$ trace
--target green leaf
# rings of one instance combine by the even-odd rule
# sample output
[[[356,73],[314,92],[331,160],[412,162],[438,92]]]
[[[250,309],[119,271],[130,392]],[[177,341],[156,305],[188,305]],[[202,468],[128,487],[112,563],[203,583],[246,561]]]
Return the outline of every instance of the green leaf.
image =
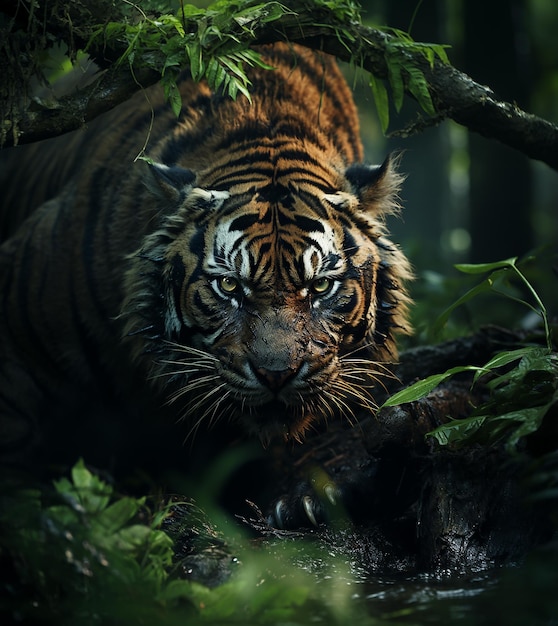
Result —
[[[532,346],[526,347],[511,351],[505,351],[497,354],[484,365],[474,376],[474,382],[487,371],[507,365],[526,356],[531,355],[534,349]]]
[[[119,530],[134,517],[140,508],[144,503],[144,499],[137,500],[129,497],[125,497],[118,500],[106,508],[100,515],[95,518],[95,524],[102,526],[104,532],[111,534]]]
[[[120,551],[133,552],[139,548],[146,546],[147,542],[152,531],[149,527],[140,524],[136,524],[131,526],[127,526],[107,538],[111,540],[112,547]]]
[[[80,459],[74,466],[71,471],[71,475],[73,484],[77,489],[90,489],[96,486],[96,481],[93,475],[85,466],[83,459]]]
[[[73,504],[76,503],[75,499],[69,499],[67,496],[66,501],[67,503],[63,505],[54,505],[49,508],[45,518],[53,521],[57,524],[67,528],[79,523],[83,523],[82,516],[82,512],[78,512]]]
[[[513,257],[508,259],[492,263],[472,264],[457,264],[453,267],[464,273],[471,274],[480,274],[488,272],[493,272],[505,268],[512,268],[516,266],[517,257]]]
[[[382,131],[385,135],[389,125],[389,101],[387,91],[383,81],[375,77],[374,74],[370,73],[369,78],[369,82],[373,95]]]
[[[434,66],[435,56],[435,54],[431,47],[426,47],[424,50],[424,54],[426,57],[428,61],[431,68]]]
[[[249,64],[263,69],[270,70],[274,70],[275,68],[267,63],[262,59],[260,54],[256,51],[252,49],[245,50],[236,51],[235,56]]]
[[[456,420],[441,426],[430,433],[442,446],[451,443],[464,443],[478,432],[486,442],[494,442],[505,438],[507,450],[514,451],[520,439],[536,431],[540,426],[549,409],[558,398],[558,366],[556,356],[546,348],[537,346],[528,346],[517,350],[502,352],[491,359],[474,377],[475,382],[481,373],[498,369],[519,360],[516,366],[488,382],[487,386],[492,392],[491,399],[479,409],[476,414],[469,418]]]
[[[388,71],[388,77],[392,90],[394,106],[398,112],[402,107],[405,88],[405,77],[407,77],[407,88],[427,114],[433,116],[436,112],[425,77],[416,60],[411,55],[422,55],[432,68],[437,55],[444,64],[449,62],[443,45],[435,44],[414,42],[410,35],[401,30],[388,27],[384,29],[391,33],[392,37],[386,42],[385,53],[385,59]]]
[[[249,91],[248,88],[237,81],[238,82],[231,83],[231,87],[229,87],[229,95],[231,95],[231,97],[236,97],[236,91],[240,91],[248,100],[250,103],[251,101],[251,96]],[[232,85],[234,84],[234,88],[235,90],[233,93],[232,89]]]
[[[437,54],[441,61],[445,64],[449,64],[449,59],[447,55],[446,50],[449,46],[445,45],[435,44],[430,44],[435,53]]]
[[[228,68],[233,75],[239,78],[242,82],[247,83],[248,79],[245,73],[237,63],[235,63],[233,59],[224,56],[219,58],[219,62],[227,68]]]
[[[233,80],[232,81],[228,81],[227,86],[227,92],[229,96],[232,100],[236,100],[236,99],[238,92],[238,82]]]
[[[191,4],[186,4],[181,2],[180,10],[179,11],[179,15],[183,15],[185,19],[192,19],[197,20],[205,16],[206,12],[204,9],[201,9]]]
[[[239,602],[239,596],[243,590],[241,585],[228,582],[210,591],[198,584],[194,589],[195,593],[194,597],[199,606],[203,606],[203,615],[204,619],[211,623],[219,621],[225,622],[233,619],[238,610]],[[262,592],[259,588],[258,594]]]
[[[177,32],[180,37],[184,37],[186,33],[185,32],[184,27],[181,21],[177,17],[170,15],[165,15],[158,19],[163,20],[168,23],[172,25]]]
[[[388,68],[388,77],[392,90],[394,106],[397,112],[400,112],[403,102],[404,90],[404,86],[402,74],[402,67],[401,60],[396,56],[389,54],[387,58]]]
[[[275,21],[288,13],[295,14],[277,2],[269,2],[259,5],[250,7],[246,9],[234,13],[233,17],[234,21],[244,28],[250,30],[248,25],[255,24],[263,24]]]
[[[186,45],[186,51],[188,55],[191,75],[194,81],[198,82],[202,79],[205,72],[205,66],[203,60],[201,47],[198,42],[188,42]]]
[[[482,293],[490,291],[493,283],[493,277],[487,277],[484,281],[472,288],[443,311],[434,322],[432,326],[432,334],[438,334],[447,322],[452,312],[457,308],[468,301]]]
[[[304,586],[292,586],[280,585],[276,583],[269,583],[257,594],[253,594],[251,598],[250,607],[252,612],[257,615],[264,615],[270,621],[277,619],[288,619],[293,613],[294,607],[300,606],[307,601],[309,594],[309,588]]]
[[[409,76],[408,84],[408,88],[424,111],[429,115],[434,116],[436,113],[430,94],[426,80],[421,70],[415,67],[408,67],[406,69]]]
[[[424,379],[420,380],[406,388],[394,394],[382,404],[380,408],[395,406],[401,404],[415,401],[425,397],[440,384],[452,376],[459,373],[470,371],[478,372],[480,370],[484,371],[484,369],[474,366],[459,366],[450,369],[443,373],[432,375]]]
[[[218,58],[211,58],[207,65],[206,74],[206,78],[209,85],[213,90],[217,90],[222,84],[225,78],[226,74]]]
[[[511,452],[515,449],[520,439],[536,431],[540,427],[542,420],[550,407],[550,402],[549,404],[536,407],[524,408],[516,411],[512,411],[492,418],[490,422],[505,422],[501,427],[507,426],[514,427],[508,422],[518,422],[518,424],[511,432],[506,443],[506,448]]]
[[[54,483],[56,490],[69,501],[82,507],[85,513],[95,513],[104,510],[109,503],[112,492],[112,487],[90,472],[85,466],[83,460],[79,460],[71,470],[72,482],[66,479],[62,479]]]
[[[442,425],[426,434],[426,436],[435,438],[440,445],[446,445],[454,443],[460,443],[471,436],[478,431],[485,422],[487,417],[483,415],[481,416],[475,416],[463,419],[457,419]]]
[[[163,76],[161,81],[163,86],[165,98],[168,100],[176,117],[179,117],[182,107],[182,99],[174,75],[169,72]]]
[[[193,602],[194,597],[201,594],[197,593],[197,587],[203,588],[203,594],[207,597],[210,592],[207,588],[197,583],[184,580],[171,580],[168,584],[163,587],[156,597],[157,601],[163,603],[172,603],[178,600],[188,600]]]

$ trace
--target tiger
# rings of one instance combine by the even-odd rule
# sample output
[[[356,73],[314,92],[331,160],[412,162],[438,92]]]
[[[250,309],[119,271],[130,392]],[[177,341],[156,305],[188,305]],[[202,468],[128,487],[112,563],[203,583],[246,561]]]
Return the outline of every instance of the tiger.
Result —
[[[177,118],[159,86],[149,87],[74,133],[33,145],[2,150],[0,246],[0,417],[2,421],[1,457],[10,462],[56,449],[53,432],[72,427],[85,440],[102,414],[118,422],[121,411],[156,424],[160,410],[186,426],[185,439],[205,428],[218,430],[220,423],[232,424],[234,432],[268,445],[270,441],[300,442],[315,425],[340,417],[352,420],[357,407],[374,408],[374,385],[397,356],[397,335],[408,332],[410,264],[402,250],[388,239],[385,217],[400,210],[398,157],[388,156],[381,165],[365,164],[357,110],[349,87],[333,56],[292,44],[276,43],[257,47],[265,66],[247,68],[251,96],[232,98],[183,72],[178,83],[183,106]],[[90,411],[93,424],[85,426],[80,417]]]

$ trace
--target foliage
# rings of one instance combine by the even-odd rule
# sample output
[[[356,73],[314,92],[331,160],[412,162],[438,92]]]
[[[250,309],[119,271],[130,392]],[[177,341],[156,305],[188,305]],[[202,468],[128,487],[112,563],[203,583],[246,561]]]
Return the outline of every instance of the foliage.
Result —
[[[195,81],[205,78],[212,89],[223,89],[230,97],[235,98],[239,92],[250,98],[248,87],[250,82],[245,73],[244,65],[266,67],[256,52],[248,48],[248,43],[253,39],[255,28],[277,20],[287,13],[288,9],[278,2],[255,2],[251,0],[240,0],[231,2],[218,1],[205,10],[189,4],[183,4],[175,15],[167,13],[151,18],[138,5],[134,5],[143,19],[129,22],[113,22],[100,26],[93,32],[89,46],[101,39],[109,46],[120,40],[125,42],[126,48],[118,63],[126,61],[132,66],[149,67],[161,72],[165,93],[177,115],[181,105],[176,83],[178,72],[187,65]]]
[[[456,308],[481,294],[491,290],[507,298],[518,299],[508,293],[501,290],[500,285],[511,277],[519,279],[535,303],[520,299],[519,301],[540,317],[544,327],[545,346],[527,345],[518,349],[499,353],[483,366],[458,366],[439,374],[427,377],[391,396],[382,406],[394,406],[402,403],[415,401],[425,396],[450,377],[466,372],[474,372],[473,385],[482,380],[490,393],[490,399],[484,404],[476,408],[468,418],[452,420],[429,433],[442,445],[452,444],[459,445],[474,439],[489,442],[504,440],[510,451],[515,449],[521,438],[537,430],[551,406],[558,401],[558,356],[553,350],[551,332],[546,308],[533,287],[518,267],[516,258],[493,263],[472,265],[468,264],[455,266],[462,272],[475,275],[489,273],[485,279],[458,299],[440,315],[433,327],[438,328],[442,327]]]
[[[442,63],[449,64],[445,45],[415,42],[408,33],[397,29],[384,29],[392,35],[386,42],[384,55],[388,72],[389,83],[392,91],[393,103],[397,113],[401,110],[406,84],[408,89],[425,112],[432,117],[436,114],[435,108],[430,95],[427,82],[421,69],[414,63],[410,61],[410,54],[415,53],[425,58],[432,68],[437,57]],[[369,80],[375,101],[382,130],[385,134],[389,124],[389,100],[386,89],[382,81],[372,73]]]
[[[102,40],[105,45],[120,47],[123,42],[126,47],[118,62],[127,61],[131,66],[152,68],[161,73],[165,93],[177,115],[181,107],[180,96],[176,87],[176,79],[180,70],[189,65],[193,79],[199,81],[205,78],[212,89],[217,90],[221,89],[231,97],[236,99],[238,92],[250,99],[249,81],[245,67],[256,66],[271,69],[261,59],[258,53],[248,47],[256,40],[257,31],[287,15],[297,14],[281,2],[263,2],[256,0],[218,0],[205,9],[189,4],[182,4],[176,13],[163,12],[156,17],[151,17],[138,5],[133,5],[142,18],[99,25],[92,34],[88,48],[92,48]],[[350,0],[332,3],[324,0],[314,0],[312,8],[328,10],[338,20],[348,20],[354,18],[356,7]]]
[[[246,0],[225,1],[220,0],[205,9],[183,4],[176,15],[162,15],[152,21],[144,13],[144,20],[130,25],[110,24],[95,33],[93,38],[101,36],[109,41],[114,36],[124,36],[128,46],[124,58],[133,63],[137,54],[141,54],[144,63],[161,71],[166,94],[177,114],[180,110],[180,102],[175,82],[176,71],[188,63],[194,80],[206,79],[212,89],[222,89],[234,99],[239,92],[249,98],[249,80],[245,72],[245,66],[267,67],[256,52],[247,47],[257,36],[258,31],[267,24],[279,21],[287,15],[294,16],[302,29],[313,24],[300,13],[305,11],[322,18],[320,25],[331,29],[348,48],[355,40],[348,26],[360,21],[357,5],[351,0],[316,0],[292,4]],[[443,45],[414,42],[410,35],[398,29],[384,29],[391,34],[386,37],[384,54],[395,107],[398,112],[402,106],[405,84],[427,114],[434,116],[435,111],[423,72],[413,61],[412,53],[417,53],[425,58],[432,67],[437,56],[444,64],[449,62]],[[370,74],[370,82],[383,132],[387,130],[389,119],[389,109],[387,92],[382,81]],[[164,62],[159,57],[159,52],[164,55]]]
[[[165,94],[176,114],[181,112],[181,100],[176,83],[180,71],[188,66],[195,81],[206,79],[210,87],[235,98],[240,94],[250,99],[250,81],[247,69],[254,66],[268,68],[254,48],[259,43],[289,38],[304,42],[305,37],[330,36],[343,47],[353,64],[362,65],[365,59],[384,57],[382,62],[366,66],[376,68],[369,78],[383,131],[389,125],[389,96],[382,79],[389,79],[395,110],[400,111],[405,90],[413,96],[428,115],[435,115],[435,109],[422,68],[424,62],[432,66],[437,59],[447,64],[445,46],[414,42],[408,34],[396,29],[360,30],[360,8],[354,0],[306,0],[302,1],[218,0],[205,8],[171,0],[147,0],[141,3],[128,0],[98,0],[90,3],[83,0],[46,0],[37,11],[31,2],[28,18],[22,22],[17,10],[0,11],[0,22],[6,35],[0,43],[0,59],[9,71],[0,87],[0,146],[11,133],[14,145],[18,143],[19,123],[27,117],[30,97],[41,107],[50,110],[73,105],[34,93],[31,87],[54,75],[48,67],[66,49],[67,61],[74,63],[87,52],[104,69],[128,64],[134,78],[139,68],[153,70],[160,75]]]
[[[516,300],[527,307],[537,315],[541,317],[544,326],[546,345],[549,351],[552,347],[551,336],[546,308],[533,287],[518,267],[516,257],[498,262],[483,264],[460,264],[455,267],[463,273],[475,275],[491,272],[488,277],[452,304],[440,315],[433,328],[434,333],[445,325],[450,315],[454,309],[475,297],[491,290],[508,298]],[[510,275],[520,280],[535,301],[535,305],[523,300],[516,298],[499,287],[502,283],[507,284]]]
[[[340,581],[346,570],[330,556],[311,549],[301,540],[296,545],[282,540],[272,553],[259,551],[245,541],[238,541],[235,549],[240,565],[231,580],[213,589],[192,581],[176,578],[173,563],[173,540],[160,526],[171,511],[167,506],[153,514],[145,507],[145,499],[117,496],[110,485],[89,471],[80,460],[72,470],[70,479],[56,480],[53,502],[44,502],[45,494],[32,490],[8,490],[5,483],[0,498],[0,563],[5,574],[0,576],[0,620],[53,624],[157,624],[161,625],[214,623],[263,624],[287,622],[295,624],[318,620],[334,624],[355,621],[365,624],[378,624],[361,613],[363,608],[350,602],[351,587]],[[330,572],[335,568],[336,576],[324,575],[320,585],[316,585],[316,579],[306,568],[313,559]],[[305,565],[292,567],[296,560]]]
[[[94,475],[80,462],[72,469],[72,481],[64,478],[56,482],[54,502],[43,505],[39,491],[2,493],[2,552],[5,560],[8,553],[12,556],[21,588],[12,579],[13,604],[2,608],[41,622],[67,621],[73,612],[84,624],[94,620],[94,615],[102,616],[110,606],[120,606],[123,602],[140,604],[143,593],[153,597],[162,590],[172,558],[172,542],[166,534],[157,528],[162,515],[153,516],[148,523],[140,523],[141,514],[146,514],[144,498],[136,499],[128,497],[114,498],[112,487]]]
[[[360,22],[359,7],[353,0],[307,0],[303,2],[262,2],[258,0],[218,0],[206,8],[182,3],[174,13],[170,12],[170,3],[152,2],[137,4],[125,0],[122,20],[100,24],[92,29],[87,50],[114,48],[123,51],[116,63],[128,62],[131,67],[148,67],[161,73],[165,94],[178,116],[181,106],[180,97],[176,85],[176,79],[180,70],[188,65],[195,81],[206,79],[213,90],[221,89],[234,99],[240,93],[250,99],[250,81],[246,73],[246,67],[257,66],[270,69],[250,46],[256,43],[262,30],[272,24],[277,27],[276,39],[287,17],[299,28],[302,35],[306,28],[319,26],[334,33],[348,50],[354,45],[355,37],[352,28]],[[448,64],[445,46],[415,42],[408,34],[400,30],[385,28],[384,56],[395,109],[400,111],[406,87],[428,115],[436,115],[425,77],[412,56],[416,54],[433,66],[436,58]],[[383,81],[371,73],[370,82],[382,128],[386,132],[389,121],[389,99]],[[355,57],[352,62],[358,63],[359,59]],[[150,9],[157,15],[151,15]]]

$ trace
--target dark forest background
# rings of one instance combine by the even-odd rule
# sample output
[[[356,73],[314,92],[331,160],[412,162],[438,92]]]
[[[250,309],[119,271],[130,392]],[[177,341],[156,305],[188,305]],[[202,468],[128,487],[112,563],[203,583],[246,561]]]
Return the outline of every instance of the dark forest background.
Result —
[[[390,220],[390,229],[411,258],[417,271],[416,296],[422,297],[449,285],[439,277],[451,277],[453,263],[481,263],[534,253],[540,258],[533,278],[546,301],[556,310],[558,287],[553,269],[558,239],[558,174],[547,166],[495,141],[470,132],[450,120],[408,138],[383,137],[375,117],[374,106],[367,84],[356,87],[367,159],[380,161],[386,151],[403,149],[402,169],[407,176],[402,196],[404,208],[402,219]],[[363,20],[368,25],[393,27],[408,31],[416,41],[449,44],[448,55],[452,64],[479,83],[490,86],[499,99],[511,102],[554,123],[558,121],[558,4],[553,0],[393,0],[362,0]],[[392,113],[389,132],[397,131],[416,119],[419,112],[416,103],[407,98],[400,114]],[[497,323],[500,312],[506,324],[504,310],[489,313]]]
[[[385,143],[387,149],[401,148],[405,150],[403,166],[410,174],[405,187],[405,225],[421,240],[440,250],[441,260],[431,250],[430,261],[486,262],[526,253],[540,245],[557,239],[558,225],[556,213],[558,178],[553,171],[498,143],[468,132],[453,122],[447,121],[410,139],[388,139]],[[499,98],[516,103],[522,108],[554,122],[558,121],[558,41],[555,36],[558,26],[558,4],[550,0],[426,0],[420,3],[416,0],[366,0],[362,3],[364,21],[410,31],[416,41],[448,43],[451,63],[471,76],[476,82],[490,86]],[[369,155],[381,157],[378,151],[383,141],[371,128],[375,121],[369,120],[366,97],[359,104],[364,117],[363,130]],[[402,114],[392,118],[392,130],[403,126],[418,115],[412,102],[407,99]]]

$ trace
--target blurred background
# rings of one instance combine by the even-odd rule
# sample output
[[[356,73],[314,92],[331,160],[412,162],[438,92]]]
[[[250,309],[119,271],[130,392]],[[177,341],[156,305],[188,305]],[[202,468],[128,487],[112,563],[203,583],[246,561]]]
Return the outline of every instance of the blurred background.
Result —
[[[392,108],[387,139],[381,132],[366,77],[356,76],[355,85],[368,161],[379,161],[391,150],[404,150],[401,168],[407,176],[402,195],[404,209],[401,218],[389,220],[390,230],[412,260],[418,278],[412,290],[420,305],[415,312],[420,327],[443,301],[464,292],[460,281],[454,282],[453,263],[481,263],[534,254],[537,258],[523,267],[547,304],[556,313],[558,301],[557,253],[558,233],[558,172],[498,142],[473,133],[449,120],[407,139],[388,136],[417,118],[421,113],[413,101],[407,97],[399,115]],[[558,1],[550,0],[361,0],[364,24],[378,27],[385,25],[409,32],[415,41],[447,44],[450,62],[477,82],[491,87],[499,99],[517,103],[520,108],[558,124]],[[516,323],[518,312],[501,300],[477,307],[475,322]]]

